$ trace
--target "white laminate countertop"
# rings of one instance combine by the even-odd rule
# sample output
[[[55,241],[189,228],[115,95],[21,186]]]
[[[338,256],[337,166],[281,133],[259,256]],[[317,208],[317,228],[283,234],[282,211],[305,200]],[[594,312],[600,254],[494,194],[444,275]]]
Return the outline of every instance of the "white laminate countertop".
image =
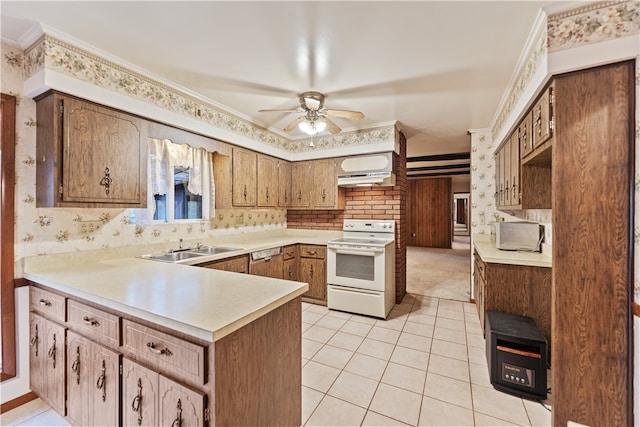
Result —
[[[540,267],[552,267],[552,257],[549,249],[545,251],[546,247],[543,247],[543,252],[525,252],[500,250],[495,247],[495,243],[488,238],[474,236],[474,247],[484,262],[489,263],[518,265]]]
[[[117,257],[114,250],[85,253],[60,254],[27,258],[24,265],[24,277],[39,284],[178,331],[211,342],[216,341],[302,294],[308,290],[308,284],[184,265],[141,259],[131,255]],[[278,233],[256,233],[252,236],[231,236],[204,244],[240,247],[238,251],[198,258],[197,263],[234,256],[256,250],[296,243],[322,244],[343,234],[335,232],[291,232],[285,230]],[[147,253],[145,247],[138,247],[137,254]]]

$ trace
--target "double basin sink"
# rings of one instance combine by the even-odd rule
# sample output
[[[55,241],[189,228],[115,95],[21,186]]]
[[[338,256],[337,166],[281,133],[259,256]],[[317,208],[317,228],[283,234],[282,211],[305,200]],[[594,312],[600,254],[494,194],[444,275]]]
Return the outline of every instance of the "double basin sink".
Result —
[[[140,256],[140,258],[164,262],[175,262],[214,255],[240,250],[242,248],[224,247],[202,247],[200,248],[193,248],[177,250],[155,254],[149,254]]]

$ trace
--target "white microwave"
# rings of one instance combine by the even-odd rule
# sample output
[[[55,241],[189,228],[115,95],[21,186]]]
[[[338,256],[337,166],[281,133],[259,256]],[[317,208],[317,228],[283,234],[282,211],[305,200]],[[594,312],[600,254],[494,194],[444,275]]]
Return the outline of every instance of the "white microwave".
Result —
[[[541,245],[544,234],[544,227],[538,223],[530,222],[494,222],[495,232],[495,244],[497,249],[505,250],[541,252]]]

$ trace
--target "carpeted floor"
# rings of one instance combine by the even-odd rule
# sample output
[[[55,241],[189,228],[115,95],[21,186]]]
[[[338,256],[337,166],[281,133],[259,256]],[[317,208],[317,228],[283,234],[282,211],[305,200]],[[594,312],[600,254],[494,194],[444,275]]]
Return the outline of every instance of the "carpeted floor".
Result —
[[[407,246],[407,292],[415,294],[468,302],[470,285],[470,249],[469,236],[455,236],[451,249],[432,248]]]

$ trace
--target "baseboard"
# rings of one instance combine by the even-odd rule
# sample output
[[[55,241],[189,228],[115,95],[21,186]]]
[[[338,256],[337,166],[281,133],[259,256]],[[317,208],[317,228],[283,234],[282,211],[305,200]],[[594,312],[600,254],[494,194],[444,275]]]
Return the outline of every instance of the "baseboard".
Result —
[[[38,397],[33,391],[1,404],[0,413],[4,413],[9,411],[31,401],[36,399]]]

